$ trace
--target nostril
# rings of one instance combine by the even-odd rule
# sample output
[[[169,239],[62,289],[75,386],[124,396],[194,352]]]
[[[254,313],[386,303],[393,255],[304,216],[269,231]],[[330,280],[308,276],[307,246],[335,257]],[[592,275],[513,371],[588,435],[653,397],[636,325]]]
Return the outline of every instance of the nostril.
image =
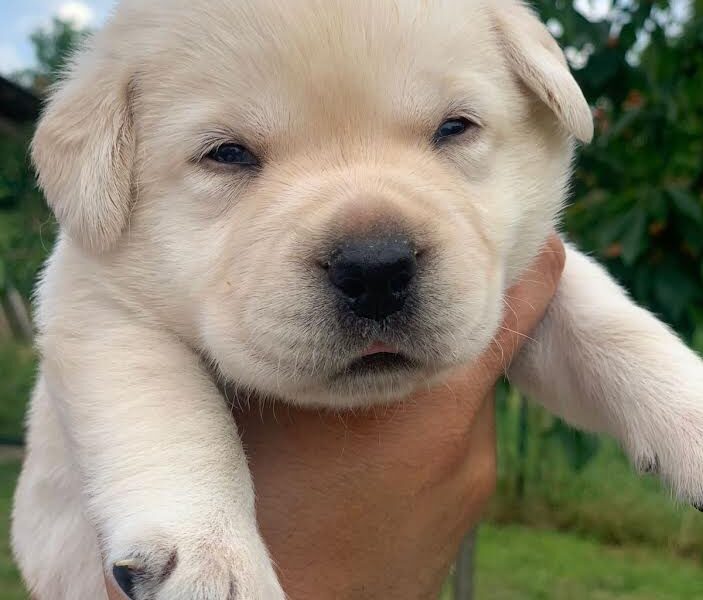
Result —
[[[329,280],[333,285],[336,290],[349,300],[355,300],[364,294],[366,290],[366,282],[363,269],[360,265],[352,261],[346,260],[342,257],[338,256],[331,260],[327,271]]]
[[[400,294],[406,292],[413,277],[411,273],[406,271],[406,272],[399,273],[391,278],[389,283],[391,291],[395,294]]]
[[[344,294],[346,296],[351,299],[357,299],[364,295],[366,291],[366,286],[363,280],[352,278],[347,278],[335,283],[335,284]]]

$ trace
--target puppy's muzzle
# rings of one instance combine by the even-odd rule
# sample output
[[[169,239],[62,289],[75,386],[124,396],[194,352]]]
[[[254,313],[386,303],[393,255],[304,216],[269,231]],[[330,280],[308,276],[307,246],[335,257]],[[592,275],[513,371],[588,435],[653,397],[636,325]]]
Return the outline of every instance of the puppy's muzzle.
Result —
[[[348,240],[339,245],[332,254],[328,263],[329,278],[336,292],[351,311],[358,317],[379,322],[403,309],[412,283],[417,273],[417,258],[418,254],[409,240],[402,236],[393,236]]]

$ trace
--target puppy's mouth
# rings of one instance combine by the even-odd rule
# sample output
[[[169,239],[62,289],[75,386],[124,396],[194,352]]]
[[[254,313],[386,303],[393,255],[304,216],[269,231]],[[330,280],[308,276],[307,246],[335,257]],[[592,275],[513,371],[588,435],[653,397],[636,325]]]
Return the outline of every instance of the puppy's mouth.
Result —
[[[388,345],[379,342],[374,344],[346,366],[338,375],[342,377],[357,376],[380,374],[390,374],[419,368],[417,362]]]
[[[362,352],[361,357],[364,358],[373,356],[377,355],[388,354],[400,354],[394,347],[382,342],[376,342],[366,349],[366,350]]]

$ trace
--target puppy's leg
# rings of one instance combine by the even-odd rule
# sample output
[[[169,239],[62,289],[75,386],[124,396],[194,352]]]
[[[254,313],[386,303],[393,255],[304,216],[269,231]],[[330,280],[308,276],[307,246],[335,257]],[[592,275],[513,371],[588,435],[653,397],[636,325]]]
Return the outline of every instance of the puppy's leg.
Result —
[[[70,453],[76,458],[83,482],[83,494],[87,515],[96,528],[104,556],[106,573],[112,572],[133,600],[276,600],[284,597],[256,524],[252,483],[237,430],[225,403],[197,356],[178,340],[161,331],[150,330],[128,318],[105,314],[96,316],[96,323],[110,323],[107,327],[45,335],[42,343],[45,359],[42,369],[67,437]]]
[[[106,596],[99,549],[95,530],[85,518],[81,498],[81,481],[65,442],[64,434],[41,374],[33,394],[29,417],[25,460],[15,493],[12,520],[12,545],[15,558],[33,600],[105,600]]]
[[[698,505],[703,501],[703,361],[648,311],[635,305],[599,264],[568,247],[566,265],[560,286],[543,322],[509,370],[509,376],[516,385],[550,410],[575,426],[590,431],[607,433],[619,439],[639,470],[656,470],[680,498]]]

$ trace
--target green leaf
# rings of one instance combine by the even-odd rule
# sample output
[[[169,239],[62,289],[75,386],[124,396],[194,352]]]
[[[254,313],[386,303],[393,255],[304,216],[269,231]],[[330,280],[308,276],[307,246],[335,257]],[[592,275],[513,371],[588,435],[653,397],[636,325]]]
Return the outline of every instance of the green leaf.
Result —
[[[696,281],[691,280],[687,273],[677,265],[668,264],[651,272],[654,279],[654,292],[659,305],[665,312],[665,316],[671,321],[676,322],[681,318],[687,308],[699,294],[699,288]]]
[[[677,210],[686,217],[692,220],[697,224],[703,224],[703,208],[700,201],[694,194],[687,190],[682,188],[673,188],[669,187],[667,192]]]
[[[643,113],[642,109],[634,109],[626,112],[615,122],[607,133],[599,139],[599,146],[607,146],[614,139],[618,138],[627,130],[635,124],[638,119],[640,119]]]
[[[643,210],[635,206],[628,214],[628,224],[621,238],[622,252],[621,257],[626,266],[632,266],[648,247],[647,223],[647,216]]]

